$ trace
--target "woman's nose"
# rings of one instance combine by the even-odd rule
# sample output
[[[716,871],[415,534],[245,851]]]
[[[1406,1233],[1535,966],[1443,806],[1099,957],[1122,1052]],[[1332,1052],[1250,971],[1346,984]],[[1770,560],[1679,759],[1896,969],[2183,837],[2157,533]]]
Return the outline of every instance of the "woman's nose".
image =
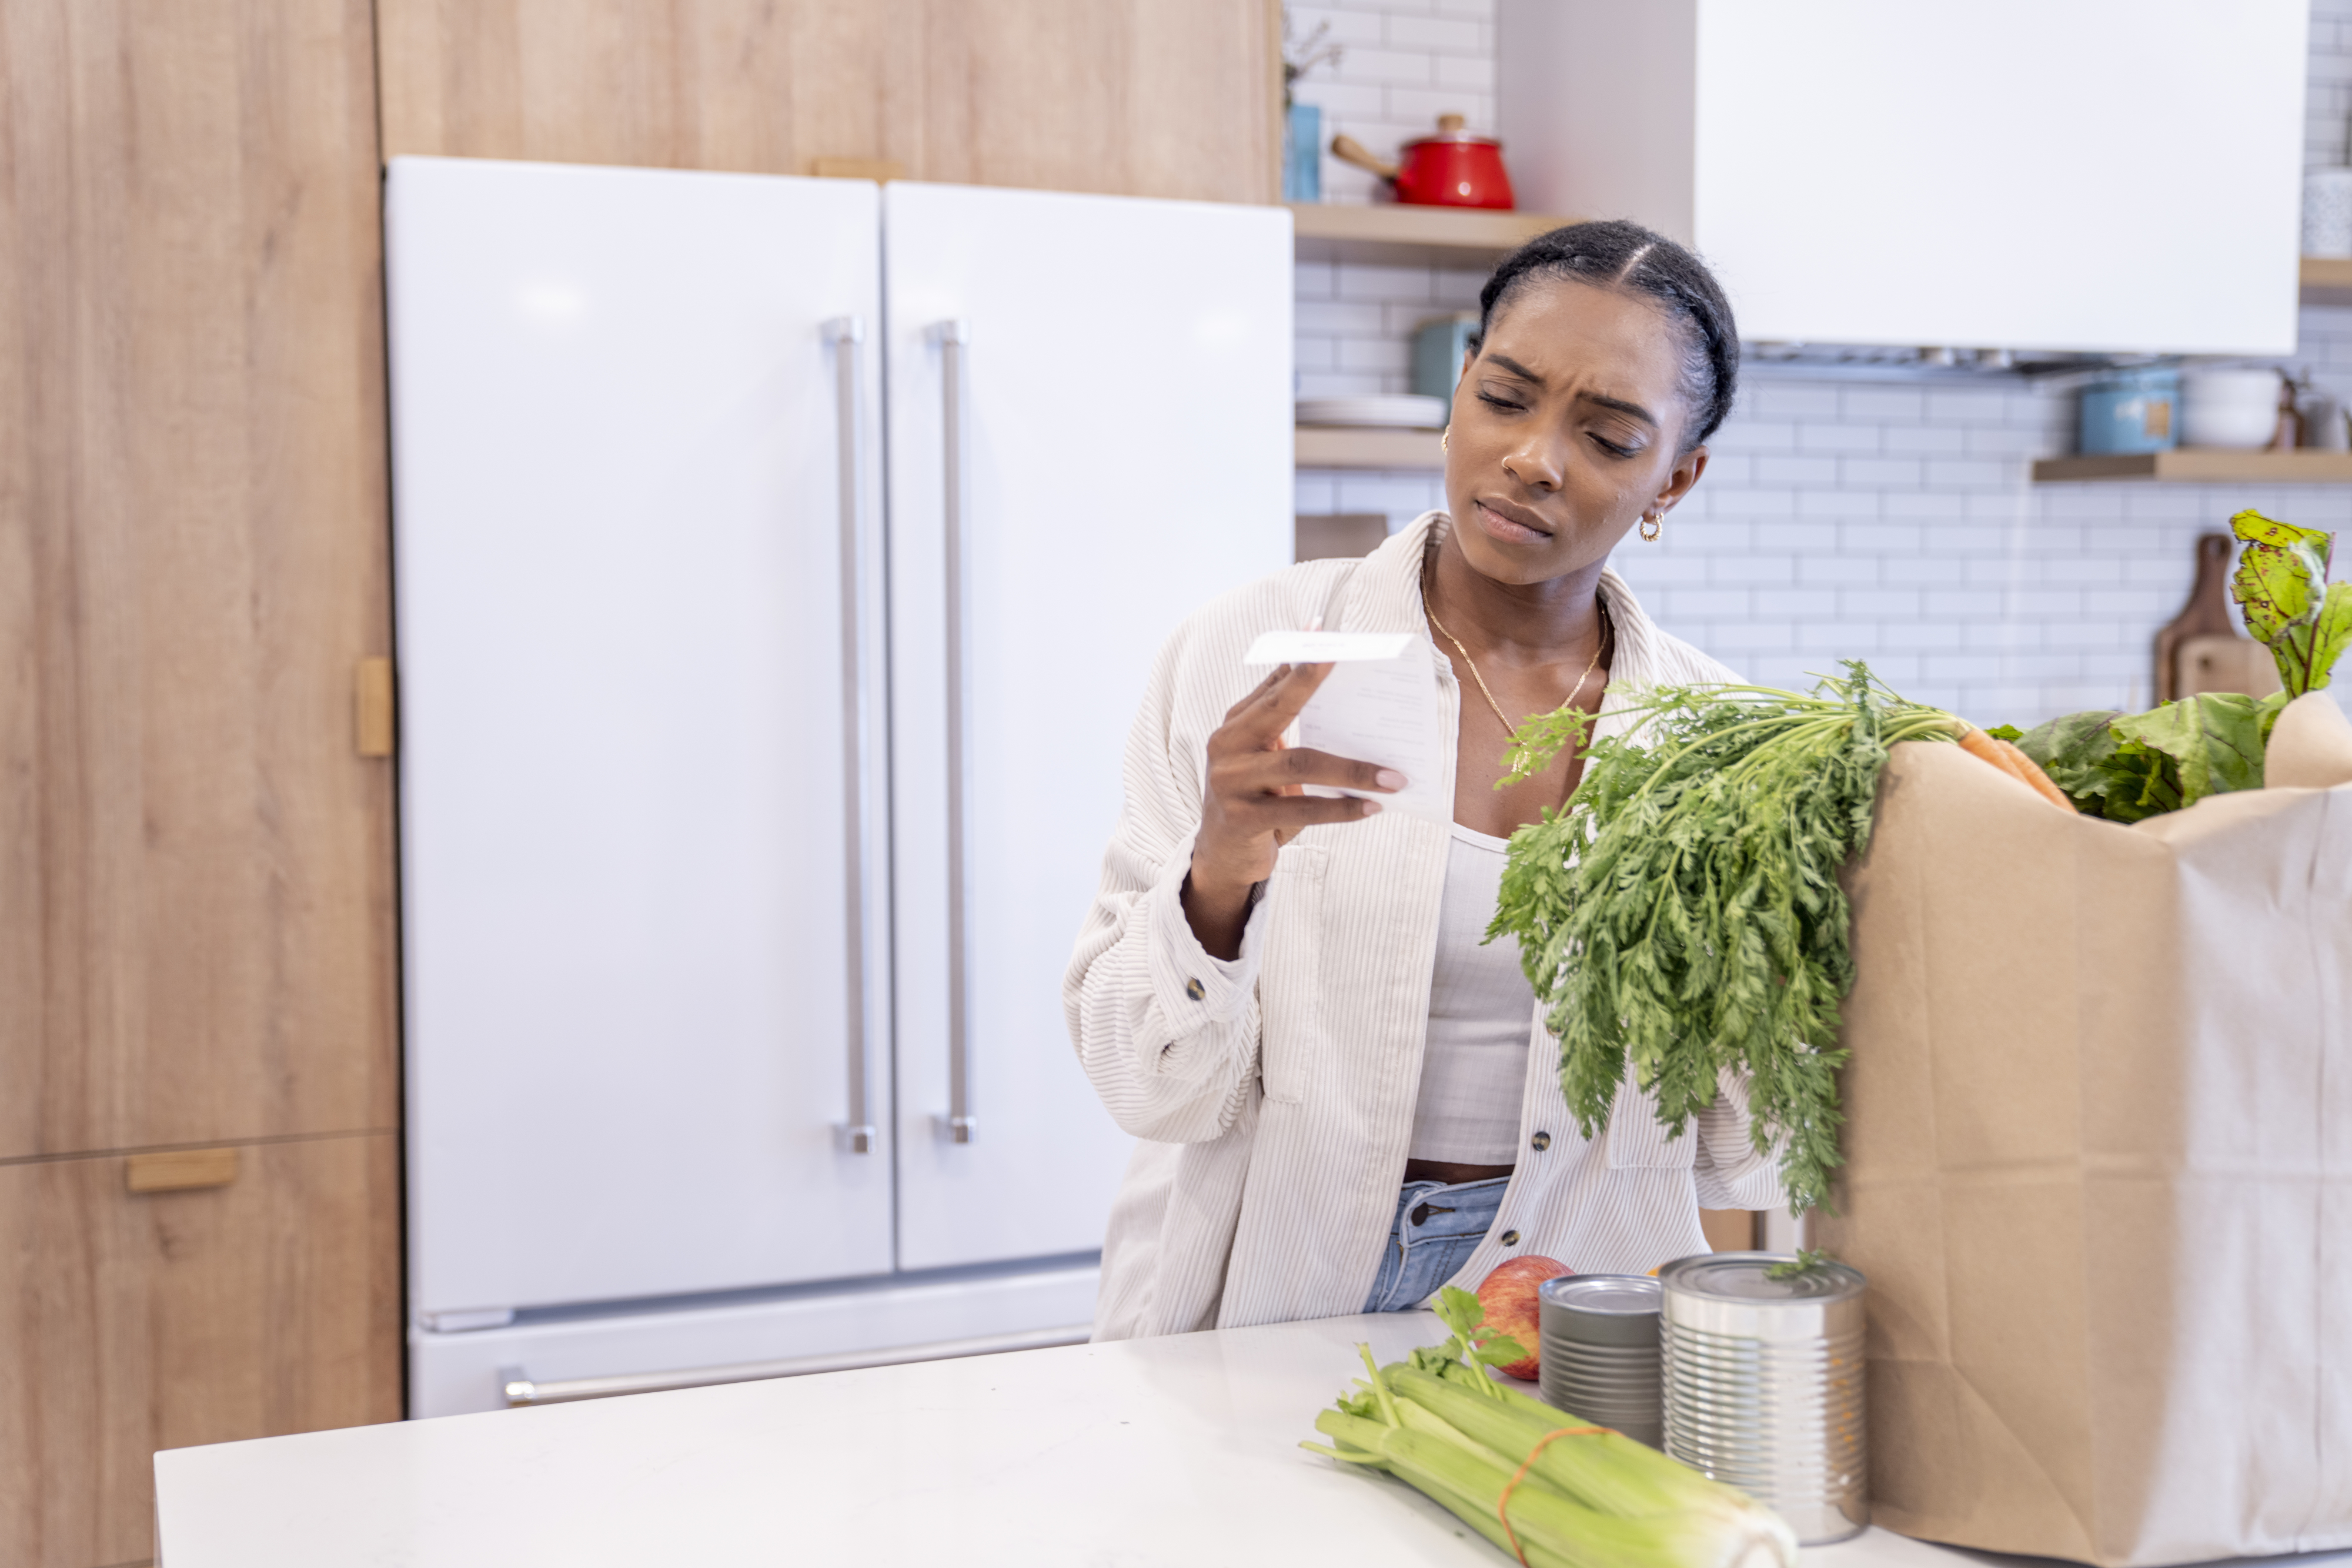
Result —
[[[1537,436],[1505,456],[1502,465],[1506,472],[1517,482],[1532,489],[1556,493],[1564,484],[1563,465],[1557,455],[1557,443]]]

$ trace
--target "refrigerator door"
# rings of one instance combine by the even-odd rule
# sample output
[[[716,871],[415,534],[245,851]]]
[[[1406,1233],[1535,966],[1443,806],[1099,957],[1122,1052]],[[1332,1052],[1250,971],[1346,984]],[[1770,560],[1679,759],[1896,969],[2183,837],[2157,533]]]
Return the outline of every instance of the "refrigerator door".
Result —
[[[387,195],[399,663],[412,1304],[425,1325],[532,1305],[656,1297],[875,1272],[890,1268],[886,868],[879,526],[878,188],[866,183],[404,158],[392,163]],[[859,1118],[851,1065],[862,1034],[875,1055]],[[860,1119],[884,1129],[856,1153],[835,1125]]]
[[[1076,1061],[1062,1010],[1060,983],[1120,805],[1123,748],[1151,660],[1181,619],[1212,598],[1288,563],[1291,545],[1291,232],[1287,210],[894,183],[884,189],[889,354],[899,1265],[914,1269],[1096,1249],[1131,1143],[1109,1120]]]

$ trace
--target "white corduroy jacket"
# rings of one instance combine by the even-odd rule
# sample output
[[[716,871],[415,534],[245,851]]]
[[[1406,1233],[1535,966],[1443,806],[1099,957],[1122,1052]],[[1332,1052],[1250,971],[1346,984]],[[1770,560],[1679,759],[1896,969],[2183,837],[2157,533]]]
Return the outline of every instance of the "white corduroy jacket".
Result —
[[[1403,1175],[1420,1076],[1449,836],[1444,826],[1402,812],[1307,829],[1282,849],[1234,961],[1212,958],[1193,936],[1179,902],[1201,816],[1207,738],[1261,675],[1241,659],[1260,632],[1304,627],[1420,633],[1436,672],[1449,736],[1458,729],[1461,695],[1450,664],[1428,641],[1420,584],[1423,546],[1447,518],[1431,512],[1363,559],[1305,562],[1227,595],[1192,616],[1159,655],[1127,748],[1123,811],[1065,983],[1065,1007],[1080,1061],[1118,1125],[1141,1139],[1110,1217],[1095,1333],[1103,1340],[1338,1315],[1360,1311],[1381,1262]],[[1507,1257],[1543,1254],[1579,1272],[1633,1272],[1706,1249],[1697,1207],[1766,1207],[1780,1190],[1777,1164],[1750,1146],[1744,1081],[1727,1076],[1719,1100],[1684,1137],[1668,1140],[1648,1099],[1627,1086],[1599,1138],[1580,1137],[1557,1081],[1557,1048],[1538,1010],[1532,1023],[1517,1164],[1496,1221],[1455,1282],[1472,1286]],[[1597,734],[1622,733],[1626,693],[1655,685],[1737,679],[1730,671],[1655,627],[1613,572],[1603,575],[1617,647]],[[1452,745],[1438,796],[1452,799]]]

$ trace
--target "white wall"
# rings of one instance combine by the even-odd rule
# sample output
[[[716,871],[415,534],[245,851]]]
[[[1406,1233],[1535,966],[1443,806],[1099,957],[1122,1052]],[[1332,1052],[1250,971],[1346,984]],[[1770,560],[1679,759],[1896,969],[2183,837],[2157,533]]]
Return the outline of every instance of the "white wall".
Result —
[[[2028,723],[2085,706],[2145,706],[2150,699],[2149,642],[2179,609],[2190,584],[2193,539],[2248,505],[2309,527],[2352,528],[2352,486],[2028,485],[2029,460],[2071,448],[2074,398],[2005,376],[1979,382],[1832,381],[1750,367],[1706,478],[1670,518],[1657,546],[1629,538],[1615,564],[1666,627],[1763,681],[1796,685],[1841,656],[1862,656],[1906,695],[1952,707],[1980,723]],[[1387,155],[1424,101],[1390,94],[1422,91],[1443,68],[1487,96],[1456,104],[1475,127],[1491,123],[1491,7],[1483,0],[1330,0],[1290,8],[1295,26],[1328,15],[1368,40],[1364,55],[1302,83],[1298,96]],[[1297,364],[1302,395],[1407,390],[1409,331],[1422,318],[1474,305],[1481,276],[1433,269],[1306,264],[1297,268]],[[2352,0],[2314,0],[2308,159],[2338,162],[2352,107]],[[1300,471],[1299,511],[1385,511],[1394,526],[1442,501],[1436,475]],[[2352,393],[2352,308],[2305,308],[2294,363],[2341,393]],[[1413,27],[1431,21],[1480,27],[1489,55],[1481,78],[1455,43],[1410,67]],[[1326,158],[1327,195],[1366,200],[1372,183],[1342,181]]]

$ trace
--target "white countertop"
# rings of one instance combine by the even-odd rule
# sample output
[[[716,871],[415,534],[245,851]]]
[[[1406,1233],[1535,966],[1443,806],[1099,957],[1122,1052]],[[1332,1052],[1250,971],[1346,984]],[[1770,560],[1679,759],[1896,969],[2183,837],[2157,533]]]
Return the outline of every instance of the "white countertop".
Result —
[[[162,1568],[473,1568],[767,1563],[1181,1564],[1428,1563],[1494,1568],[1508,1559],[1402,1482],[1343,1467],[1298,1448],[1318,1412],[1361,1370],[1353,1345],[1368,1339],[1383,1364],[1445,1335],[1432,1313],[1383,1314],[864,1370],[170,1450],[156,1455]],[[1965,1568],[1954,1560],[2028,1563],[1928,1546],[1874,1529],[1853,1542],[1804,1553],[1811,1568]],[[2298,1565],[2352,1564],[2352,1552],[2293,1559]]]

